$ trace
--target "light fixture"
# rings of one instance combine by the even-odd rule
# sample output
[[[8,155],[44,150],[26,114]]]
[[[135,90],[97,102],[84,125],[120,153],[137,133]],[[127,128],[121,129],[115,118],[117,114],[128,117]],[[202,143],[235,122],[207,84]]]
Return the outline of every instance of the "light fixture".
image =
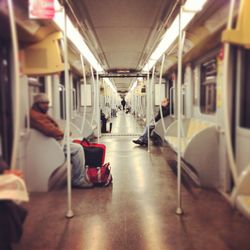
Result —
[[[86,59],[97,72],[104,72],[104,70],[98,62],[86,44],[78,30],[75,28],[68,16],[66,17],[67,33],[67,37],[74,45],[78,50]],[[53,21],[56,23],[61,30],[64,30],[64,16],[62,11],[56,11]],[[109,78],[104,78],[105,82],[109,85],[114,92],[116,92],[116,90]],[[57,10],[61,9],[61,6],[58,0],[55,0],[55,9]]]
[[[207,0],[198,0],[200,1],[194,0],[190,0],[186,1],[186,2],[183,7],[184,11],[191,11],[196,12],[201,11],[203,7]]]
[[[169,28],[164,34],[159,44],[152,54],[151,55],[148,61],[142,70],[146,72],[151,70],[152,68],[163,54],[172,44],[179,35],[179,14],[178,14]],[[190,22],[197,12],[198,11],[202,9],[207,0],[199,0],[201,1],[193,0],[187,0],[184,6],[183,7],[183,11],[181,19],[181,30],[184,30],[185,28]]]
[[[81,53],[97,72],[102,72],[104,71],[100,64],[99,64],[90,50],[84,41],[78,30],[75,28],[68,16],[66,17],[67,27],[67,37],[75,46],[79,51]],[[58,26],[61,30],[64,30],[64,16],[62,11],[57,11],[54,16],[53,20]],[[62,7],[60,5],[58,1],[58,0],[55,0],[55,9],[58,10]]]
[[[114,92],[118,92],[117,91],[109,78],[103,78],[104,80],[110,87]]]
[[[128,91],[131,92],[135,89],[135,88],[137,85],[137,79],[133,84],[130,90]]]

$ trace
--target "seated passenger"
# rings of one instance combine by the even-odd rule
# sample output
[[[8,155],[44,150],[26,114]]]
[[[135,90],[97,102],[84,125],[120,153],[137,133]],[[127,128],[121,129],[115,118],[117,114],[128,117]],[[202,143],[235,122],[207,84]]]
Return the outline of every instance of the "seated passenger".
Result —
[[[147,125],[144,129],[143,133],[137,140],[133,140],[134,143],[143,146],[147,146],[148,144],[148,129]],[[167,98],[164,98],[161,103],[162,113],[163,117],[165,117],[169,115],[170,114],[169,101]],[[157,115],[155,116],[154,121],[156,122],[160,120],[161,119],[160,110],[159,110]],[[150,135],[152,131],[155,127],[156,126],[152,124],[150,125],[149,126],[149,133]]]
[[[49,137],[53,137],[58,141],[62,140],[64,136],[64,133],[59,127],[55,120],[47,114],[49,106],[49,101],[48,97],[44,94],[39,94],[34,97],[34,103],[30,111],[30,126],[35,129],[39,131],[45,135]],[[70,145],[70,149],[72,168],[72,186],[81,188],[94,186],[93,184],[88,182],[86,178],[85,159],[84,152],[82,146],[78,144],[72,143]],[[65,157],[67,153],[67,148],[65,144],[63,151],[64,150]]]

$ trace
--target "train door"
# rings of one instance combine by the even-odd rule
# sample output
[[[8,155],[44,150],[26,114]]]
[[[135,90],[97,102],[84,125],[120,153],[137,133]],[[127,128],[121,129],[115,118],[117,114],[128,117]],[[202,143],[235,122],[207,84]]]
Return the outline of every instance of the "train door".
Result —
[[[239,173],[250,163],[250,69],[250,50],[243,49],[238,49],[237,54],[237,58],[236,63],[237,61],[236,74],[236,89],[235,87],[236,92],[235,123],[235,146],[236,162],[238,167]]]

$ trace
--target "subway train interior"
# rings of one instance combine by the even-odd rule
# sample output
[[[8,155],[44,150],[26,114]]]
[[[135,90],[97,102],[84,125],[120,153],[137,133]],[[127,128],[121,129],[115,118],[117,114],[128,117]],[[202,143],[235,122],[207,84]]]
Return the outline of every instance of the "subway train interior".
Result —
[[[250,25],[250,0],[244,0],[35,0],[0,0],[0,250],[170,250],[231,249],[250,250]],[[88,155],[92,154],[92,160],[97,162],[99,149],[103,150],[101,162],[96,165],[89,163]]]

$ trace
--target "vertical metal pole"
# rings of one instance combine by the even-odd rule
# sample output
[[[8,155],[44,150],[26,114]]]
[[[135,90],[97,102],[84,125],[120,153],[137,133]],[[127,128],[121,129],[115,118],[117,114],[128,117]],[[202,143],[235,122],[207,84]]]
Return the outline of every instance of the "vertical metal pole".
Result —
[[[97,71],[96,87],[96,113],[97,129],[98,133],[97,134],[97,138],[99,144],[100,134],[100,113],[99,98],[99,89],[100,91],[99,84],[99,76]]]
[[[59,120],[60,118],[60,91],[59,93],[60,82],[58,74],[54,74],[52,77],[53,85],[52,84],[53,88],[53,117],[55,117],[55,119]]]
[[[67,183],[68,203],[68,209],[66,215],[67,218],[71,218],[75,215],[74,214],[72,210],[72,206],[71,187],[71,165],[70,144],[70,89],[69,82],[68,61],[67,40],[67,28],[66,13],[65,8],[63,8],[64,16],[64,56],[65,60],[64,65],[65,83],[66,95],[66,132],[65,130],[67,141],[66,140],[67,150]]]
[[[92,66],[90,67],[91,71],[92,80],[93,92],[93,100],[94,98],[93,103],[93,108],[92,108],[93,110],[91,122],[91,126],[93,125],[95,113],[96,111],[96,85],[95,81],[94,74]]]
[[[18,149],[19,138],[20,122],[20,108],[19,110],[20,104],[20,86],[19,69],[18,48],[17,32],[16,31],[15,20],[13,8],[13,4],[11,0],[8,0],[8,8],[10,20],[10,25],[12,40],[13,55],[14,75],[14,95],[13,122],[14,126],[13,131],[13,142],[11,160],[11,168],[14,169],[16,168],[16,164]]]
[[[85,96],[84,97],[86,97],[87,85],[86,75],[84,61],[82,54],[80,55],[82,68],[83,73],[84,87],[84,93],[81,93]],[[82,124],[81,129],[81,136],[83,133],[84,128],[85,124],[86,116],[87,107],[87,103],[86,98],[84,98],[84,111]]]
[[[162,78],[163,68],[165,60],[165,54],[163,54],[161,66],[160,76],[159,83],[159,88],[161,92],[161,90]],[[160,111],[161,121],[163,129],[164,137],[165,137],[166,132],[166,128],[163,118],[163,114],[161,104],[160,102]]]
[[[150,133],[149,135],[150,130],[149,125],[150,127],[150,113],[149,115],[150,109],[150,102],[149,97],[150,93],[149,89],[150,91],[149,86],[149,70],[147,73],[147,80],[146,93],[147,99],[146,99],[147,101],[146,106],[147,104],[147,109],[146,107],[147,112],[146,116],[147,120],[147,132],[148,148],[148,152],[150,152],[149,147]]]
[[[228,87],[227,85],[229,81],[228,76],[229,61],[230,45],[227,41],[224,45],[224,50],[223,71],[223,113],[225,132],[225,136],[227,152],[229,162],[229,166],[236,186],[237,184],[238,186],[238,171],[234,157],[231,138],[231,131],[229,119],[229,98]],[[233,17],[233,13],[235,2],[235,0],[231,0],[230,4],[228,21],[227,24],[227,29],[231,29],[232,25]]]
[[[154,80],[155,71],[155,67],[154,65],[152,72],[152,74],[150,84],[150,98],[151,112],[150,110],[151,114],[150,116],[152,117],[154,123],[155,125],[154,114],[154,109],[153,100],[153,96],[154,90],[153,92]]]
[[[179,30],[178,59],[178,78],[177,82],[178,96],[178,110],[177,114],[178,124],[178,143],[177,162],[177,205],[176,214],[180,215],[184,213],[181,207],[181,136],[181,109],[181,86],[182,66],[182,35],[181,26],[182,10],[182,6],[180,6],[179,21]]]

